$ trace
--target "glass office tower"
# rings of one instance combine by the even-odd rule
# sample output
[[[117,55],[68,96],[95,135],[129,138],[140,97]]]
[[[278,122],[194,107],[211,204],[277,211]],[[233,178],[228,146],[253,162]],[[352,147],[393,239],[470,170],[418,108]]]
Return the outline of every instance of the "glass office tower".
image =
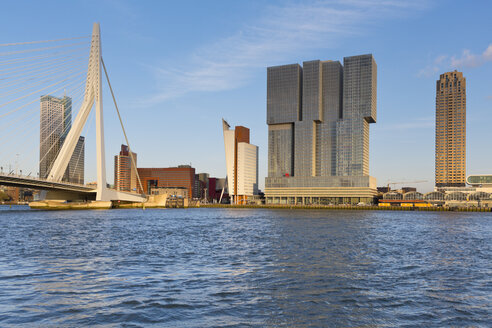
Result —
[[[49,178],[48,176],[54,163],[71,128],[72,120],[72,99],[66,96],[59,98],[49,95],[45,95],[40,98],[40,146],[39,177],[44,179]],[[84,183],[85,140],[82,135],[78,141],[64,175],[61,181],[66,181],[80,184]]]
[[[268,147],[268,174],[265,185],[265,195],[268,204],[309,204],[370,203],[376,193],[376,180],[369,176],[369,123],[376,123],[376,64],[371,54],[344,58],[344,67],[337,61],[321,61],[317,60],[304,62],[302,67],[298,64],[269,67],[267,71],[267,101]]]

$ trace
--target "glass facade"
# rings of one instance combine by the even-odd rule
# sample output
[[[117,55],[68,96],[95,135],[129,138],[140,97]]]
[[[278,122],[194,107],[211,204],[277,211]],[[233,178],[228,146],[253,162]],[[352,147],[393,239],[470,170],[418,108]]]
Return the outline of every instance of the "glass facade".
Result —
[[[274,125],[269,125],[268,138],[268,147],[270,151],[268,159],[268,177],[274,177],[293,176],[293,168],[294,160],[293,156],[294,144],[293,145],[294,137],[294,131],[293,124],[278,124]]]
[[[40,97],[40,149],[39,176],[47,179],[56,158],[71,128],[72,108],[72,99],[66,96],[59,98],[48,95]],[[85,139],[81,136],[78,141],[75,148],[62,180],[75,183],[84,184],[84,167],[85,145]]]
[[[275,124],[290,123],[302,119],[301,104],[301,90],[302,70],[299,64],[294,64],[285,66],[269,67],[267,70],[267,78],[269,82],[267,86],[267,124]]]
[[[266,181],[266,195],[273,193],[275,188],[344,187],[355,187],[372,188],[369,179],[369,123],[376,123],[376,82],[377,68],[372,54],[344,58],[344,67],[337,61],[323,61],[317,60],[304,62],[302,68],[298,64],[271,67],[267,68],[267,123],[269,127],[268,174]]]
[[[344,176],[348,176],[369,175],[369,123],[376,122],[376,74],[377,67],[372,55],[345,57],[344,59],[343,92],[343,117],[337,124],[337,142],[338,150],[337,175]]]
[[[492,185],[492,175],[470,175],[472,176],[468,176],[467,181],[468,184],[471,185]]]

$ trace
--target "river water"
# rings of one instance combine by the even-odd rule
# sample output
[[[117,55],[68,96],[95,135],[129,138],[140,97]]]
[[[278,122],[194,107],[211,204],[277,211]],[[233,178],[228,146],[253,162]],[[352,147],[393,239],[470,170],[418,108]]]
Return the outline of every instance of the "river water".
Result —
[[[458,326],[489,326],[492,316],[492,213],[357,211],[311,210],[225,209],[166,209],[91,211],[34,211],[24,207],[2,207],[0,213],[0,327],[52,326],[133,327],[145,326],[170,327],[374,327],[414,326],[427,327]]]

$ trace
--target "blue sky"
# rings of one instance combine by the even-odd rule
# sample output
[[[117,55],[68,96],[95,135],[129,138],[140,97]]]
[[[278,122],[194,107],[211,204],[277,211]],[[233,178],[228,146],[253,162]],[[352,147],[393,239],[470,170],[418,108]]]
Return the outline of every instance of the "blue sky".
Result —
[[[45,1],[3,2],[0,14],[1,43],[41,40],[90,35],[93,21],[101,24],[103,55],[133,149],[138,152],[139,167],[165,167],[191,163],[200,172],[207,172],[214,176],[225,177],[224,150],[220,118],[225,118],[232,125],[243,125],[251,128],[251,142],[260,147],[260,187],[264,187],[264,178],[267,171],[266,66],[296,63],[314,59],[343,61],[344,56],[372,53],[378,65],[378,122],[370,126],[370,174],[378,179],[378,186],[391,181],[429,180],[416,186],[423,191],[431,191],[434,183],[434,138],[435,82],[441,73],[456,69],[462,71],[467,79],[467,173],[492,173],[491,131],[492,110],[492,1],[375,1],[369,0],[323,1]],[[113,158],[124,140],[106,87],[104,95],[108,180],[112,181]],[[88,136],[86,154],[86,181],[95,180],[95,138]]]

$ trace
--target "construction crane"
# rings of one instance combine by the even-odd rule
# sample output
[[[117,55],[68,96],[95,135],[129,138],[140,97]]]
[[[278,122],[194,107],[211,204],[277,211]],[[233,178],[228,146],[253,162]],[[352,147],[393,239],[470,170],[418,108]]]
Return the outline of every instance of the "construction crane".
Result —
[[[388,193],[391,189],[390,188],[390,185],[402,184],[419,183],[423,183],[429,181],[427,180],[418,180],[414,181],[410,181],[396,182],[389,182],[387,183]]]

